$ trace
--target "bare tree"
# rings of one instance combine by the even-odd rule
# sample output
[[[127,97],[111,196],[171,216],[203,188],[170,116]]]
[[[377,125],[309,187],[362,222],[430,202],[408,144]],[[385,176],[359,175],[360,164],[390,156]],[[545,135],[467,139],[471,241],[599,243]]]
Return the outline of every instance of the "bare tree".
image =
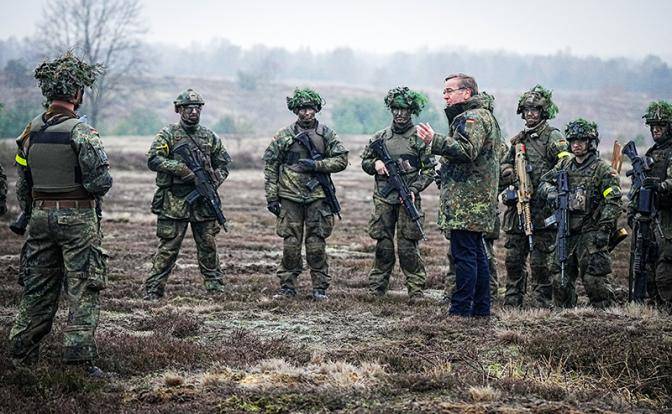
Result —
[[[46,55],[55,55],[68,50],[73,50],[89,63],[102,63],[106,69],[105,73],[96,83],[93,90],[85,103],[88,107],[87,114],[92,124],[96,124],[101,116],[102,108],[120,98],[129,85],[145,71],[145,62],[143,58],[141,37],[147,30],[141,19],[141,8],[139,0],[52,0],[47,3],[43,11],[43,20],[38,28],[37,43],[43,47]]]

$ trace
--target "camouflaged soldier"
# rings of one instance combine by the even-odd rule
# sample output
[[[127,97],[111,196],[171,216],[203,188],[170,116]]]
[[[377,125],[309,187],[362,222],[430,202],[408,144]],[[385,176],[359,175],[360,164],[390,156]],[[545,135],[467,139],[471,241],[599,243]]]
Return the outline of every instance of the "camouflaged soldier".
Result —
[[[104,196],[112,186],[108,159],[97,131],[79,120],[75,112],[82,102],[84,89],[91,86],[101,71],[101,65],[88,65],[69,52],[52,62],[44,62],[35,69],[35,76],[49,105],[46,111],[31,121],[17,140],[18,148],[16,159],[18,166],[17,197],[23,211],[30,212],[28,236],[24,246],[25,263],[20,270],[19,279],[24,288],[17,317],[10,333],[10,356],[17,366],[34,364],[38,360],[40,340],[50,331],[58,306],[61,291],[67,292],[69,313],[64,331],[64,362],[83,364],[93,376],[103,373],[91,364],[98,353],[94,338],[99,316],[99,291],[106,286],[106,254],[101,247],[101,237],[94,199]]]
[[[168,278],[175,264],[187,229],[190,225],[196,245],[199,268],[204,280],[204,286],[208,292],[220,292],[224,290],[223,275],[216,249],[216,237],[220,230],[215,214],[202,197],[190,205],[187,201],[187,197],[195,188],[195,175],[187,166],[180,156],[172,151],[179,145],[187,144],[193,153],[200,154],[204,162],[206,170],[218,187],[222,184],[229,174],[227,167],[231,160],[219,137],[211,130],[199,124],[201,111],[205,103],[201,96],[192,89],[187,89],[178,96],[174,102],[174,111],[180,115],[180,122],[163,128],[156,136],[148,154],[148,168],[157,173],[156,180],[157,189],[152,202],[151,211],[157,215],[157,235],[159,239],[158,251],[153,258],[151,273],[145,282],[145,300],[157,300],[163,297]]]
[[[497,204],[501,139],[500,128],[493,114],[493,97],[485,93],[479,93],[476,81],[470,76],[463,74],[449,75],[445,80],[443,96],[447,106],[445,111],[450,125],[449,135],[436,134],[428,124],[418,125],[418,135],[427,144],[431,144],[431,153],[443,156],[441,176],[440,208],[445,218],[445,229],[451,232],[451,252],[455,262],[456,286],[451,299],[450,314],[465,316],[489,316],[491,299],[489,285],[490,277],[484,235],[494,231],[498,213]]]
[[[521,95],[518,103],[517,112],[525,122],[525,129],[511,139],[511,147],[502,162],[502,184],[511,185],[505,194],[504,204],[508,207],[504,214],[503,226],[506,233],[506,267],[507,275],[505,304],[511,306],[522,306],[527,283],[527,258],[530,258],[530,287],[533,293],[533,305],[540,307],[552,307],[552,286],[551,275],[555,238],[555,231],[544,226],[544,219],[552,214],[552,210],[538,196],[534,191],[539,185],[541,177],[555,166],[560,159],[569,156],[568,145],[562,133],[547,122],[558,114],[558,109],[552,100],[552,92],[537,84],[535,87]],[[518,179],[514,169],[517,149],[520,143],[526,147],[528,171],[533,191],[530,202],[530,207],[533,231],[533,247],[531,252],[528,240],[521,226],[521,219],[517,210],[517,199],[516,195]]]
[[[609,164],[600,158],[598,152],[599,136],[596,124],[580,118],[569,123],[564,131],[574,157],[565,157],[552,169],[542,176],[538,194],[539,199],[553,202],[558,196],[557,175],[560,170],[567,171],[569,183],[569,236],[567,240],[567,260],[565,266],[565,283],[563,287],[557,260],[553,266],[553,298],[555,306],[566,308],[575,307],[577,300],[575,282],[578,277],[582,280],[591,305],[597,308],[606,308],[614,302],[614,295],[609,278],[611,271],[611,260],[608,249],[609,238],[621,213],[621,191],[618,174]]]
[[[658,213],[657,224],[651,232],[650,239],[655,240],[651,255],[649,254],[646,266],[648,278],[647,289],[654,302],[672,312],[672,104],[663,100],[650,103],[643,118],[650,129],[655,144],[645,153],[653,162],[647,172],[647,176],[642,185],[654,191],[655,207]],[[629,222],[633,224],[635,207],[638,200],[638,192],[629,203]]]
[[[305,240],[306,258],[310,270],[313,290],[312,295],[315,300],[327,300],[326,291],[330,283],[325,241],[331,234],[334,223],[334,215],[326,199],[325,190],[319,185],[314,185],[313,173],[335,173],[344,170],[348,163],[348,151],[344,148],[335,132],[326,126],[318,122],[314,115],[322,109],[323,101],[318,93],[310,89],[296,89],[292,97],[287,97],[287,108],[298,116],[297,121],[276,133],[264,154],[265,167],[264,172],[267,209],[277,217],[276,233],[283,238],[283,256],[276,273],[280,280],[280,289],[275,298],[292,297],[296,296],[296,280],[303,269],[301,253],[303,241]],[[308,150],[294,138],[302,132],[306,132],[317,151],[323,154],[323,159],[316,161],[311,158]]]
[[[418,227],[409,217],[401,202],[398,191],[392,191],[386,196],[380,192],[387,186],[388,171],[383,161],[377,158],[375,153],[368,144],[362,154],[362,168],[366,173],[375,177],[373,198],[374,210],[370,218],[368,230],[370,236],[377,241],[373,267],[369,274],[369,289],[373,294],[381,296],[387,291],[390,277],[395,263],[394,240],[396,230],[397,250],[400,267],[406,278],[406,285],[410,300],[422,297],[426,278],[426,273],[423,260],[420,254],[418,242],[423,237]],[[397,161],[403,174],[402,178],[411,192],[415,205],[422,216],[420,224],[424,223],[424,215],[421,209],[421,200],[420,193],[433,182],[435,161],[424,142],[418,138],[412,116],[418,116],[428,101],[425,96],[406,87],[399,87],[389,91],[384,100],[386,106],[392,111],[392,125],[375,133],[369,144],[382,139],[392,158]]]

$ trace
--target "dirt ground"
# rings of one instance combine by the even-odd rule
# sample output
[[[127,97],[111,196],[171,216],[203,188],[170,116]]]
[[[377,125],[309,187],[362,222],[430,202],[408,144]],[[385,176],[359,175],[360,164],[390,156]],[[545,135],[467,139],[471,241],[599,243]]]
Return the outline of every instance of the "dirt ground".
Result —
[[[158,303],[143,302],[141,289],[157,245],[154,216],[148,213],[155,176],[142,166],[150,138],[106,139],[106,145],[113,163],[114,187],[104,203],[104,247],[109,253],[109,286],[102,294],[102,311],[97,335],[100,357],[96,364],[111,375],[106,380],[94,380],[60,363],[67,304],[64,298],[52,332],[44,341],[39,366],[31,372],[13,370],[7,356],[7,339],[22,291],[16,280],[21,239],[7,229],[8,222],[19,212],[13,199],[10,213],[0,221],[0,412],[253,412],[257,413],[314,412],[569,412],[659,412],[672,410],[672,323],[668,316],[648,307],[620,305],[603,312],[583,307],[561,312],[535,309],[509,310],[501,307],[501,297],[495,300],[494,316],[487,321],[447,317],[447,308],[440,304],[446,267],[447,244],[435,225],[438,190],[433,186],[423,194],[428,239],[421,247],[428,274],[428,299],[412,305],[407,302],[402,274],[395,268],[391,293],[379,300],[366,295],[367,273],[371,265],[374,244],[365,231],[371,207],[372,180],[361,171],[358,156],[365,137],[344,137],[352,152],[348,170],[333,176],[344,213],[327,245],[333,282],[328,302],[316,303],[310,299],[310,276],[303,272],[297,299],[284,301],[270,299],[278,285],[274,270],[281,254],[281,241],[275,234],[274,217],[266,211],[261,170],[245,168],[257,163],[267,139],[229,142],[234,160],[241,159],[220,192],[230,227],[218,236],[219,254],[228,288],[224,294],[208,295],[202,287],[193,240],[186,238],[177,266],[169,281],[166,298]],[[614,280],[620,301],[626,299],[627,241],[615,251]],[[504,278],[502,239],[497,251],[500,280]]]

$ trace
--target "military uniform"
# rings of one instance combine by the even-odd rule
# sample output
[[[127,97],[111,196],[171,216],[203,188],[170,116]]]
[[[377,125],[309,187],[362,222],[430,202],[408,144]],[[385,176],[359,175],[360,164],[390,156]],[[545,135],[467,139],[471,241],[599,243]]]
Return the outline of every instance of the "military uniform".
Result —
[[[451,301],[450,314],[469,316],[487,316],[490,312],[490,302],[489,275],[486,249],[483,235],[494,232],[498,216],[497,201],[499,174],[499,150],[502,142],[499,126],[493,114],[493,98],[484,93],[474,95],[465,102],[459,105],[458,114],[450,121],[450,135],[435,134],[431,147],[431,153],[443,156],[441,171],[440,209],[445,221],[444,230],[451,231],[451,250],[455,263],[457,282]],[[462,242],[462,247],[456,252],[456,235]]]
[[[515,200],[508,205],[504,215],[504,230],[507,235],[506,242],[506,258],[507,282],[505,304],[521,307],[526,288],[527,270],[527,257],[530,257],[531,288],[533,292],[535,306],[548,307],[552,302],[551,270],[556,233],[544,226],[544,219],[552,214],[552,210],[533,191],[530,203],[531,217],[533,221],[533,248],[531,252],[528,240],[521,227]],[[537,188],[543,175],[555,166],[559,159],[569,155],[567,141],[559,130],[543,121],[535,127],[523,130],[511,140],[511,146],[502,163],[514,166],[517,144],[523,144],[526,148],[528,165],[532,167],[529,175],[533,189]]]
[[[648,237],[654,241],[651,249],[647,257],[646,269],[648,278],[647,289],[649,296],[655,303],[663,306],[672,312],[672,131],[669,126],[672,121],[672,105],[664,101],[652,102],[644,116],[647,124],[652,125],[658,124],[665,128],[663,134],[646,153],[646,157],[650,158],[653,162],[646,173],[647,177],[657,178],[655,188],[655,206],[657,213],[651,233]],[[630,221],[633,221],[639,199],[639,192],[637,191],[629,202],[629,213]]]
[[[7,178],[4,172],[5,171],[0,163],[0,216],[4,215],[7,210],[6,200],[7,190]]]
[[[565,157],[556,166],[541,177],[541,183],[538,190],[540,199],[546,200],[549,194],[554,192],[557,186],[557,173],[562,170],[567,170],[569,182],[569,236],[567,240],[567,259],[565,267],[566,285],[562,286],[559,265],[557,260],[553,267],[553,299],[556,306],[567,308],[576,306],[575,282],[578,278],[582,280],[591,305],[598,308],[606,308],[613,303],[614,295],[609,278],[611,271],[611,260],[608,250],[609,237],[621,212],[620,200],[622,195],[618,175],[608,163],[599,158],[595,145],[585,160],[579,164],[574,157]],[[575,139],[570,134],[571,122],[566,133],[568,140]],[[597,137],[597,129],[594,125],[595,137]]]
[[[409,296],[421,295],[425,285],[426,275],[424,263],[420,255],[418,243],[422,235],[416,224],[409,217],[400,201],[398,192],[392,191],[385,197],[380,192],[387,184],[387,177],[377,174],[374,164],[377,158],[368,145],[362,153],[362,168],[367,174],[375,176],[373,197],[374,209],[369,222],[368,231],[370,236],[377,241],[373,267],[369,274],[369,288],[373,293],[384,294],[387,290],[391,273],[395,264],[394,239],[396,229],[397,245],[400,267],[405,276]],[[415,206],[423,217],[420,221],[421,226],[424,222],[424,214],[421,209],[421,192],[433,182],[435,161],[424,142],[418,138],[415,127],[412,123],[406,131],[395,131],[394,127],[389,127],[374,134],[370,141],[383,140],[392,158],[397,160],[403,173],[402,177],[415,197]]]
[[[302,245],[305,239],[306,259],[310,270],[313,289],[324,294],[330,283],[325,240],[331,235],[334,224],[334,215],[325,199],[325,193],[321,186],[311,185],[314,180],[312,172],[300,171],[294,168],[298,161],[311,158],[307,149],[294,138],[300,133],[306,131],[317,150],[324,154],[324,159],[315,163],[315,172],[328,173],[335,173],[346,169],[348,151],[344,148],[335,132],[323,124],[316,123],[313,127],[305,129],[297,122],[276,132],[263,157],[266,199],[269,204],[280,202],[281,206],[277,219],[276,232],[283,240],[283,256],[276,272],[283,291],[291,295],[296,292],[296,281],[303,268],[301,255]]]
[[[157,235],[159,239],[158,251],[153,258],[151,272],[145,283],[145,292],[148,299],[163,297],[168,277],[175,265],[186,230],[190,225],[196,245],[199,269],[204,279],[204,287],[210,292],[223,290],[223,276],[216,248],[216,237],[220,230],[215,214],[202,196],[190,205],[187,201],[187,197],[195,188],[192,178],[188,178],[192,173],[179,155],[173,152],[178,145],[187,145],[193,153],[201,154],[206,170],[218,188],[228,176],[229,172],[227,167],[231,160],[219,137],[211,130],[199,124],[191,125],[181,121],[163,128],[154,139],[148,154],[148,165],[151,170],[157,172],[156,182],[157,188],[151,206],[152,213],[157,215]],[[194,90],[187,90],[175,101],[176,107],[193,101],[198,105],[202,100]]]

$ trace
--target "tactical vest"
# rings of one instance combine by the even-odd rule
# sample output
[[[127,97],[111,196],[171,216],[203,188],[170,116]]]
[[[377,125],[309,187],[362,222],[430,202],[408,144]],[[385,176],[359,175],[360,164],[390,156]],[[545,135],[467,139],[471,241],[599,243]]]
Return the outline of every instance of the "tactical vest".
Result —
[[[45,193],[65,193],[79,191],[86,195],[86,191],[82,185],[82,175],[78,160],[78,155],[74,149],[71,134],[73,129],[82,122],[75,118],[67,118],[54,124],[45,123],[40,115],[31,122],[30,137],[26,160],[31,174],[33,191]]]
[[[525,136],[521,139],[513,140],[512,144],[522,143],[526,144],[528,163],[532,166],[530,176],[534,189],[537,188],[540,182],[540,178],[554,167],[555,159],[551,162],[548,161],[547,151],[551,134],[552,132],[558,130],[547,124],[538,134],[537,132],[527,133],[523,132],[520,134]],[[538,135],[538,137],[532,137],[532,135]]]
[[[566,167],[568,175],[570,192],[569,201],[569,211],[570,232],[580,232],[584,226],[589,223],[592,217],[597,217],[599,213],[598,208],[601,199],[603,198],[601,192],[597,185],[599,179],[596,175],[600,162],[599,156],[595,155],[595,157],[589,165],[582,165],[578,167],[573,165],[573,161],[569,161],[569,166]]]
[[[647,173],[648,176],[658,177],[661,182],[667,179],[667,172],[672,156],[672,142],[666,142],[662,148],[653,148],[648,151],[646,155],[650,157],[653,161],[651,168]],[[668,196],[666,197],[657,197],[658,209],[667,209],[672,208],[672,197]]]
[[[405,178],[413,177],[417,176],[420,165],[420,161],[417,152],[417,150],[412,147],[410,137],[400,134],[396,134],[387,129],[380,139],[385,140],[385,144],[392,159],[398,162],[401,171],[403,171]],[[385,176],[376,175],[376,179],[385,179]]]
[[[311,157],[308,149],[296,140],[295,139],[289,147],[284,160],[286,164],[291,165],[295,164],[300,159],[310,159]],[[326,144],[324,136],[324,127],[319,125],[316,129],[307,130],[311,141],[317,151],[324,155],[326,150]],[[293,132],[298,136],[299,131],[295,128]]]

